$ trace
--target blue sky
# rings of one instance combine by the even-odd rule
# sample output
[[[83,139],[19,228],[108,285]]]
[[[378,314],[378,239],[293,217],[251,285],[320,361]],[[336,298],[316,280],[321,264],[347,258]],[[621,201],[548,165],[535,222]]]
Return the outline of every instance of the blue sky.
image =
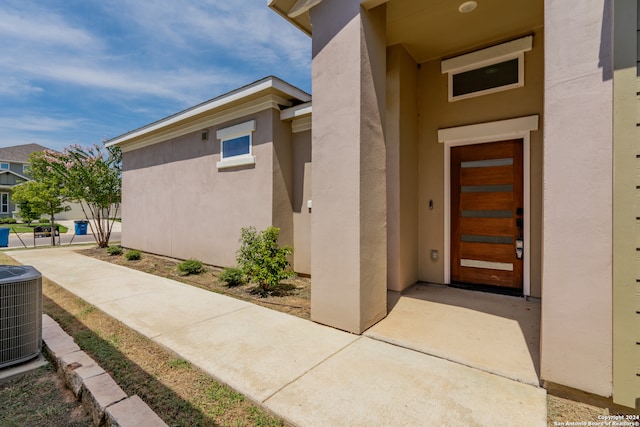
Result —
[[[269,75],[275,75],[308,92],[311,88],[311,62],[310,39],[268,8],[266,0],[0,0],[0,147],[33,143],[60,150],[72,144],[90,145],[119,135]]]

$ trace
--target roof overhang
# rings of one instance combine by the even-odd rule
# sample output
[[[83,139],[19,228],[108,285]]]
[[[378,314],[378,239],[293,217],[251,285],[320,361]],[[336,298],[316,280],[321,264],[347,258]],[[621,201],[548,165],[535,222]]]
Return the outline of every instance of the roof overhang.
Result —
[[[323,0],[267,0],[268,6],[281,16],[306,34],[312,36],[312,28],[309,11],[313,7],[319,4]],[[361,5],[366,9],[371,9],[382,4],[389,0],[362,0]]]
[[[125,151],[152,144],[166,138],[207,127],[226,121],[231,120],[238,115],[248,114],[270,108],[287,107],[311,101],[311,95],[275,77],[271,76],[248,85],[175,114],[109,140],[105,142],[105,146],[120,146]]]
[[[323,0],[267,0],[269,7],[288,21],[306,34],[310,36],[312,35],[312,30],[309,11],[312,7],[320,3]]]
[[[312,122],[312,102],[306,102],[308,103],[301,104],[282,110],[280,116],[281,120],[291,122],[292,133],[296,133],[311,130]]]

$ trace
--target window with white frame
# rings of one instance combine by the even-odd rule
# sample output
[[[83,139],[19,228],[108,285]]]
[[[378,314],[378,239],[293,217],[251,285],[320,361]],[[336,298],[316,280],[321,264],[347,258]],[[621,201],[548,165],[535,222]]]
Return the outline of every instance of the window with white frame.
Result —
[[[524,75],[524,53],[532,49],[532,36],[526,37],[442,61],[441,66],[441,71],[448,74],[448,98],[450,102],[524,86],[525,82]]]
[[[253,133],[255,130],[255,119],[247,122],[242,123],[226,128],[217,130],[216,137],[221,141],[220,156],[220,161],[216,164],[218,169],[255,164],[255,157],[252,153],[253,150],[252,145]]]
[[[0,165],[0,169],[5,170],[9,170],[10,168],[10,164],[5,162],[1,162]]]
[[[22,170],[23,174],[29,174],[30,172],[30,165],[28,164],[23,164],[22,166]]]
[[[0,213],[8,213],[9,211],[9,194],[5,192],[1,193],[0,194]]]

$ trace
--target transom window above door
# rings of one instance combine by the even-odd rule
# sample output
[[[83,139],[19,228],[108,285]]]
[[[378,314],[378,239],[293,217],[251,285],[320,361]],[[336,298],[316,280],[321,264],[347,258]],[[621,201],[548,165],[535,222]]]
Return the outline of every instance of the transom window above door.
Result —
[[[488,94],[524,86],[524,53],[532,49],[532,36],[526,37],[442,61],[441,66],[441,73],[448,73],[448,98],[450,102]]]

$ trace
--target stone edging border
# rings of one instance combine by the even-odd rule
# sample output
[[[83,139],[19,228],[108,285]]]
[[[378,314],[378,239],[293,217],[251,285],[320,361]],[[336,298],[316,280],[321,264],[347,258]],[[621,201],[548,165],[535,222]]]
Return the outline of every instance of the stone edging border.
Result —
[[[83,404],[91,416],[95,426],[122,427],[168,427],[166,423],[144,402],[136,395],[129,397],[105,371],[75,343],[73,339],[48,315],[43,314],[42,325],[43,350],[55,364],[57,369],[63,376],[66,383],[76,396]]]

